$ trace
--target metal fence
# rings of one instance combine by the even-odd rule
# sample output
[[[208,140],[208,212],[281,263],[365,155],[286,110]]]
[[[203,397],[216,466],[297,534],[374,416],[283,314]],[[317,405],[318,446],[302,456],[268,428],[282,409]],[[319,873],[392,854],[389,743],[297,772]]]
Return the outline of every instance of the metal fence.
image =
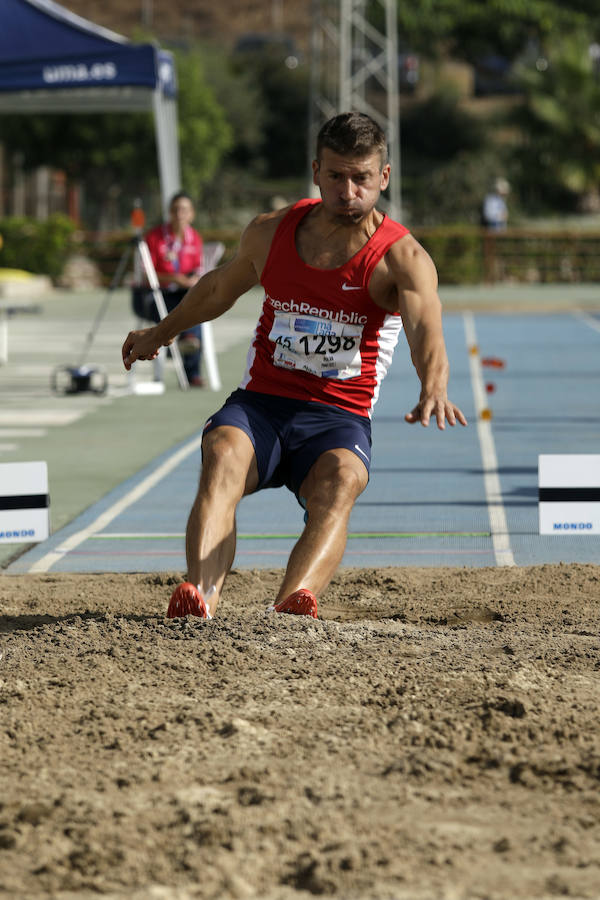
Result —
[[[586,283],[600,281],[600,232],[521,229],[509,229],[500,233],[478,228],[453,226],[428,229],[415,229],[414,234],[431,254],[437,266],[441,279],[450,284],[511,282],[532,283]]]

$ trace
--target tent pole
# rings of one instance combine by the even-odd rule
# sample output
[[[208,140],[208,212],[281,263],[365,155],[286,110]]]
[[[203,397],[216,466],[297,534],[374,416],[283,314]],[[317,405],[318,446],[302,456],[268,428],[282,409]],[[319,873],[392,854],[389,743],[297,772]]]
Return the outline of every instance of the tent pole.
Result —
[[[178,144],[176,100],[165,96],[159,87],[153,93],[153,100],[154,118],[163,214],[167,219],[170,198],[181,188],[181,180]]]

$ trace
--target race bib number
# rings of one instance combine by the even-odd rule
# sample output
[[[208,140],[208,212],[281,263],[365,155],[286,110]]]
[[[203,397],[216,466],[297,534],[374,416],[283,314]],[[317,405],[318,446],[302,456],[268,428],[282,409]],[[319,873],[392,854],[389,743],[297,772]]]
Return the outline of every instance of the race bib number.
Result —
[[[269,338],[275,344],[273,359],[275,365],[286,369],[303,371],[321,377],[335,379],[346,379],[359,375],[361,370],[360,344],[362,336],[362,325],[341,323],[307,315],[299,316],[276,312]]]

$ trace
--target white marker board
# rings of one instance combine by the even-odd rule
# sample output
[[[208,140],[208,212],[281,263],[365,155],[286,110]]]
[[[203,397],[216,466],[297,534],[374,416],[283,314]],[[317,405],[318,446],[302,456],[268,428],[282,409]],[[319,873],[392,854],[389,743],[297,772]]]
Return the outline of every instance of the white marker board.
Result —
[[[0,463],[0,543],[30,543],[43,541],[48,538],[50,532],[48,480],[47,466],[46,462],[37,462]]]
[[[539,503],[539,533],[559,535],[600,535],[600,454],[548,454],[539,456],[538,463]]]

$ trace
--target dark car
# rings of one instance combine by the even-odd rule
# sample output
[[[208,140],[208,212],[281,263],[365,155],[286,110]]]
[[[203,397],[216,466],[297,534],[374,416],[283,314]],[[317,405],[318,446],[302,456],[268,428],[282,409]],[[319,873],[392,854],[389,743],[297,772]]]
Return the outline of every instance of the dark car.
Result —
[[[474,66],[474,92],[476,96],[498,95],[513,94],[518,90],[513,78],[513,62],[502,55],[490,54],[477,60]]]

